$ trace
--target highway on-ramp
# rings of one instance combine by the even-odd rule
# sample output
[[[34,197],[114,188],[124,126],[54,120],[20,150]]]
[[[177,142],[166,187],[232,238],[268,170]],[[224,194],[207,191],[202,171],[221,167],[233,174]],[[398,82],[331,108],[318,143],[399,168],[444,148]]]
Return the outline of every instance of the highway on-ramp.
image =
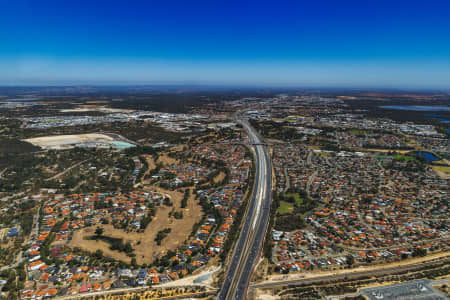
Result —
[[[259,256],[264,239],[270,215],[272,180],[270,157],[265,146],[254,129],[245,121],[240,121],[248,135],[250,144],[252,144],[254,149],[256,171],[253,192],[251,200],[249,204],[248,211],[230,262],[227,273],[218,296],[218,300],[233,299],[245,299],[248,286],[255,263]]]

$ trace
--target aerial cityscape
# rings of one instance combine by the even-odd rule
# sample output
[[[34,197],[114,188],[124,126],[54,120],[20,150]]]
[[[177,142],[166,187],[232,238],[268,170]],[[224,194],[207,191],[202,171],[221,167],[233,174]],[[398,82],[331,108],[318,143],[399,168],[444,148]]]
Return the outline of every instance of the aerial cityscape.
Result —
[[[433,299],[444,299],[448,289],[450,235],[448,231],[450,162],[448,94],[424,93],[415,95],[337,91],[273,93],[253,91],[253,96],[237,95],[223,99],[225,92],[190,92],[192,101],[172,92],[162,95],[182,104],[172,112],[164,112],[167,104],[159,102],[158,93],[141,91],[137,97],[133,88],[124,88],[119,92],[104,92],[92,87],[88,93],[74,89],[69,97],[55,101],[66,88],[2,88],[0,129],[1,135],[0,183],[1,193],[1,280],[3,296],[15,294],[22,299],[139,296],[144,298],[191,297],[227,299],[304,298],[313,299],[359,293],[359,297],[377,298],[379,285],[399,283],[417,284]]]
[[[432,300],[450,299],[450,20],[446,1],[362,3],[358,1],[308,3],[304,1],[185,2],[157,3],[150,1],[17,1],[5,3],[0,15],[2,46],[0,50],[0,299],[166,299],[273,300],[277,299],[380,300],[391,299]]]

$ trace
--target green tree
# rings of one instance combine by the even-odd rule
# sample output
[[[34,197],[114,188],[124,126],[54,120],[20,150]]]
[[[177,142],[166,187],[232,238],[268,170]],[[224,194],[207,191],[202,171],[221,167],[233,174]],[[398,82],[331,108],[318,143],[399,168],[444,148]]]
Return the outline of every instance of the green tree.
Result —
[[[97,227],[95,231],[95,233],[97,236],[101,236],[104,232],[104,229],[101,227]]]

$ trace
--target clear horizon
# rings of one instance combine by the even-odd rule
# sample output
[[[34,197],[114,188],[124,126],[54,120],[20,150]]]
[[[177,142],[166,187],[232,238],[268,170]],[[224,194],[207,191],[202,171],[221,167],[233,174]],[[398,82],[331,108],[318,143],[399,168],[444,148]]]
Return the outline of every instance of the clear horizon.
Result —
[[[146,1],[118,2],[98,1],[82,1],[63,3],[59,1],[19,1],[6,1],[0,15],[0,36],[3,42],[0,52],[0,85],[7,86],[56,85],[201,85],[283,87],[383,88],[416,89],[450,89],[450,4],[445,1],[406,1],[363,3],[359,1],[324,1],[317,3],[294,1],[269,2],[263,1],[230,2],[174,1],[165,4]]]

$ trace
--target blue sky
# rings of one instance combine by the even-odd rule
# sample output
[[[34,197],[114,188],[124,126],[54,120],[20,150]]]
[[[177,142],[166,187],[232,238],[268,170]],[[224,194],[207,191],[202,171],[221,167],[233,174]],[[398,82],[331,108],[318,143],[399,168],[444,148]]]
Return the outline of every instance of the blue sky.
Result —
[[[200,1],[116,1],[110,0],[46,1],[0,0],[0,85],[79,84],[213,84],[236,85],[376,87],[450,88],[450,1],[406,1],[400,0],[344,1],[224,1],[220,0]]]

